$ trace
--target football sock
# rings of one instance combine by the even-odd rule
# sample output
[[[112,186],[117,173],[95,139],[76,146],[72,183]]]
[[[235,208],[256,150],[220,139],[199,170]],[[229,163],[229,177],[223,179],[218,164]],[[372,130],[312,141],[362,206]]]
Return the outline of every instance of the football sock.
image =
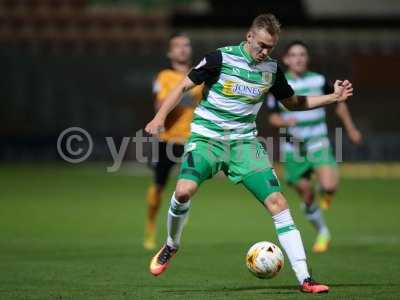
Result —
[[[308,270],[304,248],[299,231],[294,224],[291,214],[288,208],[272,217],[274,222],[279,241],[286,253],[288,257],[291,264],[293,270],[300,284],[302,284],[304,280],[310,276]]]
[[[317,202],[315,200],[311,205],[303,204],[302,205],[306,217],[314,227],[320,235],[321,234],[329,234],[329,230],[327,226],[322,212]]]
[[[190,200],[184,203],[178,202],[175,197],[175,192],[171,198],[170,207],[168,211],[167,225],[168,233],[167,241],[167,245],[173,248],[178,248],[180,244],[180,241],[183,229],[189,211],[190,205]]]
[[[331,205],[333,199],[334,193],[335,192],[331,191],[324,190],[321,188],[320,187],[319,194],[319,199],[321,204],[321,208],[324,209],[328,209]]]

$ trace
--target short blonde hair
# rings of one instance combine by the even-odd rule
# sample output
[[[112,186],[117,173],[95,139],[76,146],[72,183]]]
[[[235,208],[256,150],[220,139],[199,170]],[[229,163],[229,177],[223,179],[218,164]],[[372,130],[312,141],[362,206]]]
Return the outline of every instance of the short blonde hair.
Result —
[[[269,34],[273,35],[277,35],[280,34],[281,29],[281,25],[278,19],[272,14],[268,13],[266,14],[262,14],[257,16],[253,21],[250,29],[262,29],[266,30]]]

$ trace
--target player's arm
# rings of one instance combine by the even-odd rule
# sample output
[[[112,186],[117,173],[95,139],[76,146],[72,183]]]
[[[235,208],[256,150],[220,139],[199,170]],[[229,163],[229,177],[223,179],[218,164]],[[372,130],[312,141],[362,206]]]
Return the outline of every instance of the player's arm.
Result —
[[[163,101],[161,100],[162,101],[158,100],[155,96],[154,99],[155,99],[154,102],[154,108],[157,113],[158,111],[161,107]]]
[[[346,103],[342,102],[341,102],[337,104],[336,109],[336,113],[341,120],[352,143],[357,144],[361,144],[362,140],[362,135],[358,129],[356,127],[354,123],[350,112]]]
[[[295,126],[297,122],[294,118],[293,118],[286,120],[282,117],[281,113],[281,109],[278,102],[272,94],[268,94],[266,105],[270,113],[269,116],[269,123],[274,127],[280,128],[284,127],[288,127]]]
[[[280,101],[286,109],[291,110],[307,110],[315,108],[320,106],[324,106],[332,103],[343,102],[349,97],[353,95],[353,91],[352,84],[347,80],[342,81],[336,80],[334,87],[334,91],[330,94],[318,96],[302,96],[294,95],[293,90],[288,83],[281,69],[278,67],[277,69],[276,78],[273,86],[271,87],[270,92],[274,95],[276,99],[284,99]]]
[[[281,101],[286,108],[290,110],[307,110],[326,105],[345,101],[351,96],[353,95],[353,90],[351,82],[347,80],[342,81],[336,80],[334,85],[334,89],[333,93],[325,95],[317,96],[299,96],[293,95]]]
[[[163,93],[163,74],[161,71],[156,77],[153,82],[152,88],[153,98],[153,102],[154,108],[156,112],[158,111],[161,105],[161,104],[160,100],[159,102],[160,94]]]
[[[153,120],[148,123],[145,128],[146,132],[154,135],[159,133],[164,127],[165,120],[168,115],[178,104],[181,100],[184,92],[188,91],[195,85],[189,77],[187,77],[173,89],[171,91],[166,97],[159,108]]]
[[[269,121],[271,125],[278,128],[287,127],[291,127],[296,125],[297,123],[298,122],[294,119],[283,120],[285,119],[278,113],[271,113],[269,117]]]
[[[161,108],[162,104],[165,100],[171,90],[170,85],[170,77],[169,77],[167,72],[163,71],[161,71],[157,76],[153,83],[153,100],[155,112],[156,112]]]
[[[184,92],[188,91],[196,85],[200,85],[204,82],[211,82],[217,77],[218,77],[221,69],[222,61],[222,55],[220,51],[215,51],[206,55],[198,65],[190,71],[187,77],[168,94],[156,114],[152,121],[147,124],[145,128],[145,131],[151,134],[158,134],[163,129],[165,120],[167,116],[177,105],[181,100]]]

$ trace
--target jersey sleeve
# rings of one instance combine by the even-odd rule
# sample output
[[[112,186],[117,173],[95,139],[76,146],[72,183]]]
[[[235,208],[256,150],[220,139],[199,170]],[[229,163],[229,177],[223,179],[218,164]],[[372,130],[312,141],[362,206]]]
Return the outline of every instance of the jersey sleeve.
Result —
[[[157,95],[160,91],[161,90],[160,81],[158,77],[159,76],[155,77],[152,83],[152,93],[155,95]]]
[[[215,81],[219,77],[221,69],[222,63],[222,56],[221,51],[217,50],[207,54],[190,72],[188,76],[193,82],[198,85],[204,82],[209,83]]]
[[[158,74],[153,82],[153,87],[152,87],[154,98],[157,101],[163,100],[168,94],[169,90],[166,84],[167,83],[165,79],[165,75],[162,71],[159,73]]]
[[[288,83],[283,72],[279,66],[278,65],[275,82],[269,91],[269,92],[273,94],[273,95],[276,99],[281,100],[291,97],[294,93],[293,89],[291,87]]]
[[[280,113],[281,111],[279,104],[276,98],[270,93],[269,92],[266,99],[266,103],[265,103],[267,108],[270,113]]]

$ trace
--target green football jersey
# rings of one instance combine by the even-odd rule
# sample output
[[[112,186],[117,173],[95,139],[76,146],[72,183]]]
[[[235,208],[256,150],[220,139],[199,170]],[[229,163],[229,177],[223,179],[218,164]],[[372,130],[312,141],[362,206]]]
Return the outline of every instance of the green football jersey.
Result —
[[[283,109],[273,97],[269,97],[267,105],[272,111],[279,112],[285,121],[292,119],[296,120],[296,125],[288,128],[287,133],[288,137],[304,143],[306,150],[314,150],[329,146],[328,132],[326,122],[326,117],[325,108],[320,107],[315,109],[304,111],[288,111]],[[330,92],[330,88],[325,77],[319,73],[307,71],[300,77],[295,78],[288,71],[285,75],[286,79],[293,89],[296,95],[311,96],[323,95]],[[283,149],[287,151],[293,151],[293,143],[288,142],[283,145]]]
[[[202,100],[194,112],[194,118],[191,125],[192,133],[219,140],[230,140],[251,139],[256,137],[257,133],[255,121],[259,110],[266,96],[269,92],[279,99],[289,98],[294,93],[287,81],[282,71],[278,66],[276,60],[269,58],[261,62],[253,60],[245,48],[243,42],[239,45],[223,47],[206,55],[194,69],[187,75],[196,84],[205,83],[207,90]]]

